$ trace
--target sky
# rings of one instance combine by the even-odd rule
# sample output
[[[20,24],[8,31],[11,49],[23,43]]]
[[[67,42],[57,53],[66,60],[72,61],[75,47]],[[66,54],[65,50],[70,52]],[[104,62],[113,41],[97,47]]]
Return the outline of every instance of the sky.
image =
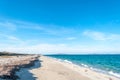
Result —
[[[5,51],[23,53],[33,53],[52,54],[56,53],[81,54],[91,54],[96,53],[94,54],[103,53],[120,53],[120,5],[120,0],[28,0],[11,0],[13,1],[7,0],[0,0],[0,51]]]

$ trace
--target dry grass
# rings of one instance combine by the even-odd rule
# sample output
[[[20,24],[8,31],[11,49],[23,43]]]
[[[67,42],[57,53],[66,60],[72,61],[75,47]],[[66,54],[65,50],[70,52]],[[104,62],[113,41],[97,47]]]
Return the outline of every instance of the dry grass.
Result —
[[[0,56],[0,58],[10,58],[14,56],[12,56]]]

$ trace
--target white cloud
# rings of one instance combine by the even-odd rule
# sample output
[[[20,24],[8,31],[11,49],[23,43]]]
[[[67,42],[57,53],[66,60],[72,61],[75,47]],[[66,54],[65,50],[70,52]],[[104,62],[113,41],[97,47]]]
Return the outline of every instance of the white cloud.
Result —
[[[25,21],[14,20],[4,19],[5,20],[0,20],[0,27],[2,27],[8,29],[12,31],[13,30],[18,30],[22,29],[31,30],[29,29],[34,30],[39,30],[40,32],[40,33],[53,35],[57,35],[70,34],[73,32],[74,32],[74,30],[69,28],[65,28],[64,26],[60,26],[51,24],[47,24],[33,23]]]
[[[19,47],[20,46],[16,47],[12,47],[8,46],[5,48],[1,48],[2,51],[19,52],[25,53],[23,52],[27,53],[25,52],[32,53],[44,53],[42,54],[47,53],[71,53],[82,52],[86,52],[89,50],[85,51],[87,50],[80,47],[71,46],[64,44],[40,44],[38,45],[31,46],[27,46]]]
[[[75,37],[68,37],[65,39],[70,40],[75,40],[77,38]]]
[[[89,53],[112,52],[120,52],[120,48],[119,46],[120,42],[114,42],[110,43],[109,42],[111,39],[112,41],[116,40],[120,41],[120,35],[118,34],[112,34],[100,32],[89,30],[84,31],[83,33],[84,37],[82,36],[83,39],[85,36],[95,40],[99,42],[99,41],[103,42],[105,41],[109,43],[106,43],[99,43],[95,44],[90,42],[87,40],[88,42],[86,43],[84,42],[80,42],[80,39],[79,39],[73,35],[73,34],[75,30],[70,28],[65,28],[64,26],[50,25],[45,25],[32,23],[24,21],[8,20],[6,21],[0,21],[0,28],[2,32],[2,28],[6,28],[3,30],[5,30],[3,34],[1,31],[0,38],[0,51],[20,52],[24,53],[28,52],[26,53]],[[25,30],[36,30],[37,32],[44,33],[45,37],[46,36],[45,34],[53,35],[55,36],[54,41],[56,41],[56,42],[50,43],[49,44],[51,38],[52,37],[48,38],[48,43],[46,42],[45,42],[41,44],[39,41],[45,39],[40,38],[30,39],[23,39],[19,37],[16,33],[15,29],[16,30],[22,30],[20,29]],[[71,43],[73,44],[62,41],[60,42],[63,42],[63,44],[56,43],[58,41],[59,42],[61,41],[58,40],[66,40],[64,41],[71,40],[75,40],[78,39],[78,42],[75,42],[77,44]],[[6,33],[10,30],[13,31],[15,31],[15,32],[10,33],[12,34]],[[7,41],[3,43],[1,40],[2,38],[3,42],[5,40]],[[80,34],[74,34],[77,36]],[[24,34],[24,33],[20,35],[23,36]],[[84,43],[87,44],[85,46]],[[61,36],[60,37],[60,38],[57,37]],[[52,39],[51,41],[53,41]],[[89,44],[90,43],[92,44]]]
[[[120,39],[120,35],[116,34],[106,34],[102,32],[93,31],[89,30],[87,30],[82,33],[84,34],[82,35],[87,36],[95,40],[105,41],[109,40],[113,40]]]
[[[16,37],[11,35],[1,34],[0,33],[0,38],[5,39],[6,39],[14,41],[20,41],[20,39]]]
[[[70,53],[68,54],[75,53],[80,53],[78,54],[82,53],[86,54],[93,53],[113,53],[111,52],[115,53],[119,53],[120,51],[119,49],[120,47],[117,47],[117,48],[110,46],[112,47],[108,46],[110,47],[106,46],[89,46],[79,45],[75,45],[71,46],[66,44],[40,44],[38,45],[30,46],[14,47],[8,46],[4,48],[0,48],[1,51],[8,51],[12,52],[27,53],[35,53],[39,54],[40,53],[44,54],[49,53],[54,53],[52,54],[57,53]]]
[[[8,29],[8,30],[12,30],[12,31],[16,30],[16,27],[18,27],[14,24],[10,22],[6,21],[0,21],[0,27]]]
[[[20,39],[16,38],[18,37],[12,36],[7,36],[8,38],[14,41],[20,41]]]

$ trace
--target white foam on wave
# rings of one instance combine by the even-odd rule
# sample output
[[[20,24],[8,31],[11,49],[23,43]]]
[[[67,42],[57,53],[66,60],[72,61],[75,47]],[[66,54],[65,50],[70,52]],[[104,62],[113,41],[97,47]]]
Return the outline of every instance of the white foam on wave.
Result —
[[[88,65],[86,65],[82,63],[81,65],[84,67],[88,68]]]
[[[72,62],[66,59],[64,60],[56,58],[51,57],[53,58],[52,59],[62,62],[69,63],[70,64],[74,64]]]
[[[117,77],[118,78],[120,78],[120,74],[116,73],[112,72],[114,71],[109,71],[109,72],[104,70],[98,69],[90,66],[82,63],[79,65],[72,62],[66,59],[65,60],[56,58],[51,57],[54,59],[58,61],[67,63],[80,67],[80,66],[83,67],[88,68],[94,71],[104,73],[102,74],[106,74]]]
[[[112,71],[108,71],[99,69],[97,68],[90,67],[88,68],[94,71],[99,72],[100,72],[104,74],[110,75],[115,77],[120,78],[120,74],[116,73]]]
[[[120,78],[120,74],[118,73],[116,73],[112,71],[107,71],[95,68],[91,67],[90,68],[90,69],[97,72],[101,72],[101,73],[110,75],[115,77]]]
[[[107,72],[111,75],[115,76],[119,78],[120,78],[120,74],[116,73],[115,73],[112,71]]]
[[[64,60],[56,58],[51,58],[58,61],[67,63],[72,64],[74,64],[72,62],[66,59]]]
[[[74,64],[72,62],[68,60],[64,60],[64,62],[71,64]]]

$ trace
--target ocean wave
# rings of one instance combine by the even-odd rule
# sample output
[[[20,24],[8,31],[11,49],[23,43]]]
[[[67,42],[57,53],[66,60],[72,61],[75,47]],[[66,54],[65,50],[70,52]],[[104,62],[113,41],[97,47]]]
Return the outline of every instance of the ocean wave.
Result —
[[[74,64],[72,62],[68,60],[64,60],[64,62],[71,64]]]
[[[119,78],[120,78],[120,74],[116,73],[115,73],[112,71],[107,72],[111,75],[115,76]]]
[[[88,68],[88,65],[81,63],[81,66]]]
[[[64,60],[56,58],[53,58],[53,59],[58,61],[67,63],[72,64],[74,64],[72,62],[66,59]]]
[[[89,67],[91,70],[105,74],[107,74],[115,77],[120,78],[120,74],[118,73],[116,73],[112,71],[108,71],[96,68],[90,67]]]
[[[117,77],[118,78],[120,78],[120,74],[116,73],[112,72],[114,71],[109,71],[103,70],[99,68],[96,68],[92,66],[86,65],[88,64],[82,64],[84,63],[78,64],[73,62],[66,59],[64,61],[64,59],[52,58],[58,61],[68,63],[76,66],[88,68],[91,70],[105,74]]]
[[[99,72],[101,73],[110,75],[115,77],[120,78],[120,74],[118,73],[116,73],[112,71],[103,70],[99,68],[96,68],[90,67],[88,68],[94,71]]]

